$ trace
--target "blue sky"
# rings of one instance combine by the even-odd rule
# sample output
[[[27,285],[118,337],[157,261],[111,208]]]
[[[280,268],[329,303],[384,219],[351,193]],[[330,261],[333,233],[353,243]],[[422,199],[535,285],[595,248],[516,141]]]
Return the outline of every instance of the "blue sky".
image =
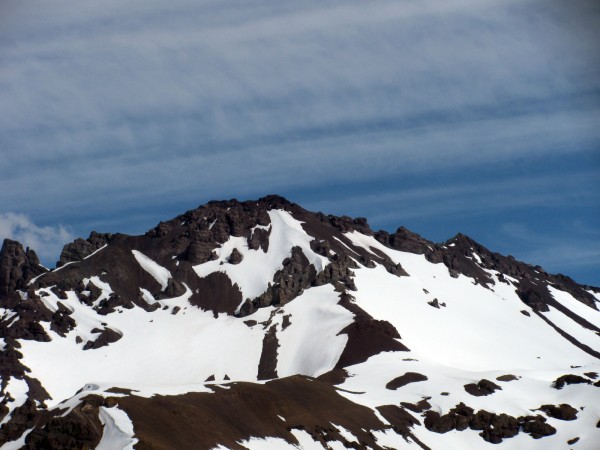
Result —
[[[434,241],[445,241],[460,230],[492,249],[573,277],[579,282],[600,285],[600,48],[600,4],[592,0],[324,1],[212,1],[120,0],[31,2],[0,0],[0,237],[18,238],[37,250],[45,263],[52,266],[65,242],[93,231],[136,233],[212,199],[250,199],[276,192],[313,210],[368,217],[372,227],[394,231],[400,224]]]

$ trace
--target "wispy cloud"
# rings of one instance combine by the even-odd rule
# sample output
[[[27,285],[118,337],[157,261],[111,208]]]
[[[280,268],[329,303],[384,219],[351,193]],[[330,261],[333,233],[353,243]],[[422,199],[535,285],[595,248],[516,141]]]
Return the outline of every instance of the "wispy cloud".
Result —
[[[559,271],[564,273],[576,269],[597,267],[600,260],[600,234],[597,230],[589,229],[576,221],[561,224],[560,230],[556,230],[550,234],[546,233],[541,233],[522,223],[515,222],[505,223],[499,228],[504,238],[508,238],[520,248],[518,256],[526,261],[541,265],[547,270],[554,272]]]
[[[0,242],[6,239],[11,239],[19,241],[25,246],[35,250],[41,260],[47,264],[53,265],[63,246],[68,242],[72,241],[74,237],[72,233],[64,226],[39,226],[32,222],[26,215],[13,213],[2,213],[0,216]]]
[[[407,219],[420,218],[437,218],[451,215],[469,217],[488,214],[491,210],[496,213],[508,210],[528,208],[554,209],[566,206],[578,206],[583,207],[597,204],[597,191],[595,186],[600,178],[600,172],[588,170],[565,174],[561,173],[518,176],[511,176],[501,179],[478,175],[477,170],[465,170],[460,179],[449,183],[444,180],[433,180],[427,187],[420,183],[418,187],[400,189],[393,187],[388,189],[382,188],[372,193],[349,193],[341,198],[336,194],[335,210],[341,214],[356,215],[358,211],[370,211],[369,219],[373,224],[392,223],[399,225]],[[320,200],[308,202],[307,206],[316,210],[325,210],[332,202],[328,197]],[[585,225],[579,224],[582,230]]]
[[[359,191],[353,185],[377,187],[373,204],[383,209],[362,208],[378,220],[393,219],[389,204],[411,217],[431,217],[441,209],[471,216],[485,210],[507,211],[512,207],[589,201],[575,182],[558,192],[550,181],[528,188],[525,178],[577,159],[590,169],[599,167],[600,129],[600,12],[594,0],[456,0],[378,0],[367,3],[357,0],[298,1],[162,0],[100,0],[83,4],[70,0],[57,0],[47,4],[8,0],[0,4],[0,153],[0,206],[3,211],[25,212],[45,223],[81,222],[93,216],[126,228],[132,213],[146,217],[150,208],[190,207],[211,198],[250,197],[270,192],[315,193],[308,202],[330,211]],[[340,184],[350,187],[338,196],[326,194]],[[522,190],[502,181],[522,181]]]

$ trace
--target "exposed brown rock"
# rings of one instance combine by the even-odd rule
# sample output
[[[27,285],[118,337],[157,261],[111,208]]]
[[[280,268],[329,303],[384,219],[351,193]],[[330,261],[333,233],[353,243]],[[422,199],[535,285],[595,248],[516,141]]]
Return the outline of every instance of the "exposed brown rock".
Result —
[[[241,303],[243,299],[242,294],[237,284],[233,284],[227,275],[221,272],[214,272],[205,277],[198,280],[196,284],[196,289],[190,299],[190,303],[195,306],[201,307],[212,311],[216,314],[223,312],[229,314],[233,314]]]
[[[91,333],[98,333],[99,335],[94,341],[89,341],[84,345],[83,350],[97,349],[106,346],[119,340],[123,337],[121,334],[109,328],[105,328],[101,330],[97,329],[93,329]]]
[[[382,450],[368,430],[378,430],[386,428],[370,409],[354,403],[343,397],[329,384],[299,376],[295,376],[267,382],[263,385],[250,383],[230,383],[227,390],[216,387],[214,393],[192,393],[175,396],[157,396],[146,398],[132,396],[117,399],[120,408],[125,410],[135,425],[136,436],[140,441],[136,447],[142,449],[174,449],[182,450],[215,447],[219,444],[234,450],[241,449],[240,442],[251,437],[277,437],[293,444],[298,444],[290,429],[302,429],[308,432],[315,440],[324,444],[333,438],[347,443],[332,424],[343,426],[359,439],[359,448],[370,448]],[[284,422],[278,416],[285,417]]]
[[[352,302],[352,296],[347,293],[341,293],[339,304],[349,310],[355,315],[353,323],[349,325],[339,332],[348,335],[348,341],[336,365],[337,369],[360,363],[365,361],[370,357],[385,351],[408,351],[408,348],[398,341],[401,336],[393,325],[386,321],[380,320],[376,320]]]
[[[558,405],[542,405],[539,410],[544,412],[550,417],[555,418],[561,420],[569,421],[577,419],[577,411],[578,410],[567,404],[562,404]]]
[[[67,263],[80,261],[110,242],[111,234],[105,233],[103,234],[93,231],[87,239],[78,238],[73,242],[65,245],[61,253],[59,261],[57,263],[57,267],[60,267]]]
[[[553,383],[553,387],[560,390],[566,385],[575,384],[591,384],[591,381],[585,378],[578,375],[572,374],[567,374],[557,378]]]
[[[474,396],[484,396],[492,394],[497,390],[502,390],[502,388],[496,384],[487,379],[483,379],[476,383],[466,384],[464,387],[465,391]]]
[[[504,382],[508,382],[516,380],[518,380],[518,376],[517,378],[516,376],[511,374],[506,374],[508,375],[502,375],[497,377],[496,380],[499,381]]]
[[[48,271],[40,265],[39,260],[35,252],[29,248],[25,249],[19,242],[7,239],[5,239],[0,250],[0,307],[11,308],[21,299],[15,291],[18,289],[23,290],[27,290],[27,283],[33,278]]]
[[[410,383],[419,382],[428,380],[427,376],[418,373],[412,372],[407,372],[405,374],[395,378],[386,384],[386,388],[390,390],[395,390]]]
[[[556,433],[556,429],[550,425],[546,423],[546,419],[539,415],[535,416],[527,416],[520,419],[523,432],[528,434],[535,439],[539,439],[546,436],[552,435]]]
[[[387,421],[391,424],[395,432],[403,436],[407,442],[414,441],[424,450],[430,450],[430,448],[424,444],[412,434],[411,430],[415,425],[419,425],[422,423],[409,413],[406,410],[395,405],[384,405],[376,408],[383,417]]]
[[[535,416],[528,416],[515,418],[506,414],[496,414],[481,410],[475,413],[473,409],[461,403],[442,416],[436,411],[426,411],[424,425],[428,430],[439,433],[444,433],[454,430],[462,431],[468,428],[475,430],[481,430],[480,436],[485,440],[495,444],[500,443],[503,439],[516,436],[521,430],[536,439],[553,434],[557,431],[553,427],[546,423],[546,419],[539,415]]]
[[[101,397],[91,395],[86,398],[65,417],[57,416],[45,419],[46,423],[39,424],[25,439],[25,449],[30,450],[46,449],[51,450],[76,449],[93,449],[98,445],[103,433],[103,426],[98,417],[98,409],[104,401]]]
[[[236,265],[242,262],[243,258],[243,256],[239,251],[237,248],[234,248],[231,253],[228,260],[229,263],[232,264]]]
[[[420,413],[427,410],[431,408],[431,404],[425,398],[414,404],[413,403],[403,402],[399,403],[405,408],[408,409],[413,412],[418,413]]]
[[[276,325],[272,325],[264,336],[263,342],[263,346],[258,368],[258,380],[262,380],[278,378],[277,369],[277,351],[279,344],[276,333],[277,329]]]

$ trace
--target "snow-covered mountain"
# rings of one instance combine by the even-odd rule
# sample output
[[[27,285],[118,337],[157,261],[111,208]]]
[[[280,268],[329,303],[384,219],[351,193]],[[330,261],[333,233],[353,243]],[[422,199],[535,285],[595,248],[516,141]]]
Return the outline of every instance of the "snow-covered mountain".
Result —
[[[600,290],[489,251],[461,233],[443,244],[434,244],[401,227],[393,234],[372,231],[365,220],[312,213],[278,196],[269,196],[259,200],[211,202],[159,225],[142,236],[94,233],[65,246],[55,270],[42,268],[34,252],[6,239],[0,254],[0,444],[2,449],[323,449],[401,449],[486,449],[600,449]]]

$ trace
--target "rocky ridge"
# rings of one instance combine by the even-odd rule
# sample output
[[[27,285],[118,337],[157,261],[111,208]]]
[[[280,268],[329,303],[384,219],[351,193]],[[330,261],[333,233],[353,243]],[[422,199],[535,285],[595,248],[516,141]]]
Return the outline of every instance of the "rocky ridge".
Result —
[[[256,379],[281,379],[285,397],[295,389],[307,395],[315,385],[297,379],[288,383],[286,375],[307,375],[328,386],[346,386],[350,368],[371,362],[375,356],[399,353],[401,361],[410,361],[411,347],[402,340],[403,330],[361,306],[361,275],[383,270],[386,277],[412,279],[416,272],[396,258],[396,253],[419,255],[432,267],[443,265],[449,283],[468,281],[487,296],[508,288],[522,304],[522,311],[535,315],[569,344],[594,360],[600,358],[599,347],[586,338],[590,332],[600,336],[598,317],[598,289],[579,285],[565,275],[551,275],[541,268],[492,252],[461,233],[444,243],[435,244],[401,227],[394,233],[371,230],[366,220],[310,212],[282,197],[270,196],[252,202],[227,201],[211,202],[158,225],[141,236],[95,233],[66,245],[54,271],[43,268],[34,252],[13,241],[5,241],[0,252],[1,364],[0,443],[15,441],[27,433],[23,443],[28,448],[93,448],[102,440],[100,410],[117,406],[134,415],[127,405],[143,402],[136,396],[103,391],[80,397],[78,405],[66,416],[48,391],[38,373],[24,363],[23,347],[30,341],[48,343],[70,338],[81,352],[98,352],[128,340],[130,336],[114,323],[114,316],[145,311],[151,323],[163,311],[182,319],[190,307],[210,312],[216,321],[229,317],[258,334],[260,350]],[[544,416],[495,414],[460,403],[443,414],[424,407],[418,413],[398,403],[376,406],[383,418],[365,419],[363,424],[372,432],[399,434],[406,443],[428,448],[414,432],[416,426],[438,434],[454,430],[483,430],[480,435],[487,442],[499,443],[524,432],[536,438],[553,434]],[[350,317],[336,333],[347,342],[325,371],[290,372],[285,365],[286,334],[299,328],[297,303],[313,292],[330,292],[337,297],[335,308],[339,317]],[[239,442],[258,436],[268,436],[297,444],[299,439],[289,430],[303,430],[325,447],[333,440],[353,445],[335,426],[328,431],[326,418],[306,417],[283,433],[270,427],[241,432],[228,431],[229,440],[216,440],[209,445],[224,443],[232,448],[245,448]],[[242,270],[260,272],[252,258],[268,261],[280,245],[282,227],[296,239],[259,282],[248,283]],[[361,434],[359,424],[347,424],[341,417],[337,422],[357,438],[355,448],[381,448],[375,437]],[[464,386],[463,393],[473,396],[496,396],[499,385],[484,379]],[[553,419],[565,412],[572,417],[571,405],[531,404]],[[554,289],[567,294],[583,308],[585,315],[557,300]],[[98,319],[84,331],[78,313],[80,306]],[[150,448],[159,437],[137,433],[140,448]],[[428,287],[423,284],[422,293],[437,310],[451,302],[429,298]],[[586,374],[571,374],[584,380],[581,388],[594,389],[596,384]],[[12,385],[25,383],[22,398],[14,399]],[[230,385],[235,389],[261,389],[239,383],[253,381],[240,379]],[[335,403],[338,390],[327,388],[326,400]],[[585,331],[572,332],[564,324],[567,319]],[[420,383],[429,378],[417,372],[407,372]],[[132,421],[143,429],[146,415]],[[177,396],[175,404],[189,402],[189,397]],[[555,321],[555,312],[561,314],[561,322]],[[183,299],[175,307],[172,299]],[[212,264],[216,270],[203,272]]]

